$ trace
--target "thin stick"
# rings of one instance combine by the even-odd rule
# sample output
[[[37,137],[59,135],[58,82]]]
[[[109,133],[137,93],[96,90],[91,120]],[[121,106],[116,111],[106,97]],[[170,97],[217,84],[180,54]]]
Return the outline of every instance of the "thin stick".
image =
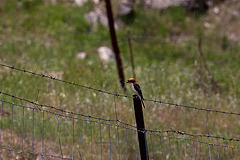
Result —
[[[129,49],[131,64],[132,70],[132,74],[135,79],[136,79],[135,70],[134,61],[133,56],[132,45],[130,32],[128,29],[127,34],[127,36]]]

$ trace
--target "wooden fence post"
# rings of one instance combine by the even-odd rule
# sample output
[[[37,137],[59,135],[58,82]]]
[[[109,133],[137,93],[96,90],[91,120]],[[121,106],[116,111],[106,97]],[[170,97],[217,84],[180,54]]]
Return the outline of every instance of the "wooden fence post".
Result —
[[[115,56],[117,67],[119,77],[121,86],[124,91],[126,91],[125,82],[124,77],[123,68],[120,52],[117,41],[117,39],[114,26],[114,21],[111,5],[111,0],[105,0],[107,13],[109,27],[111,39],[113,50],[114,50]]]
[[[138,131],[138,135],[139,147],[141,156],[141,160],[148,160],[149,158],[147,144],[146,135],[145,128],[143,115],[142,106],[141,100],[139,99],[137,95],[133,95],[133,99],[135,114],[136,122]]]

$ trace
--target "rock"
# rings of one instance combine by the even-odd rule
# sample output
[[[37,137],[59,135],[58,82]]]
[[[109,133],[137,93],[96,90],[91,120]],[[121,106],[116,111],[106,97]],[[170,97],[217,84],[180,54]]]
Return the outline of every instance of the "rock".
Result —
[[[94,27],[98,24],[99,20],[97,19],[99,19],[97,13],[93,11],[88,12],[87,15],[86,13],[84,17],[90,25],[90,26]]]
[[[103,26],[108,27],[108,19],[106,15],[102,9],[98,8],[96,8],[95,11],[97,13],[99,21]]]
[[[184,1],[187,1],[185,0],[143,0],[144,5],[150,6],[150,7],[158,9],[162,9],[172,6],[180,5],[184,3]]]
[[[74,0],[77,5],[81,7],[83,4],[89,1],[90,1],[90,0]],[[99,4],[100,2],[100,0],[91,0],[95,5],[96,4]]]
[[[91,11],[84,15],[86,16],[84,16],[85,18],[91,26],[92,27],[94,28],[95,27],[99,24],[101,24],[106,27],[108,27],[108,21],[107,17],[103,12],[101,9],[97,8],[93,11]]]
[[[95,4],[99,4],[100,2],[100,0],[92,0]]]
[[[78,52],[77,54],[77,58],[80,59],[85,59],[87,55],[87,53],[83,52]]]
[[[114,59],[114,53],[110,48],[106,46],[103,46],[98,48],[98,53],[99,59],[107,62],[115,60]]]
[[[119,13],[120,16],[123,16],[131,14],[133,11],[134,4],[130,2],[124,2],[120,4]]]
[[[56,5],[57,1],[55,0],[51,0],[51,4]]]
[[[75,2],[78,6],[82,6],[84,3],[88,1],[89,0],[74,0]]]

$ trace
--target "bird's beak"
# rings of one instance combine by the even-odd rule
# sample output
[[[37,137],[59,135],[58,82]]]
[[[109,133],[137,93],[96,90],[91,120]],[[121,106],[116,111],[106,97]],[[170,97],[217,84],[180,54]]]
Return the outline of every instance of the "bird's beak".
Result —
[[[127,83],[131,82],[129,81],[125,82]]]

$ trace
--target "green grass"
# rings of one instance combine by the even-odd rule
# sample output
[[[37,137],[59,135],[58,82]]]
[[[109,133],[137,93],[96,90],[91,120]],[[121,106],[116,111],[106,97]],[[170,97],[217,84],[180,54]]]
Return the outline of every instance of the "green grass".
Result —
[[[197,17],[180,7],[172,7],[161,12],[153,10],[137,8],[133,20],[125,27],[117,31],[119,44],[122,55],[125,78],[132,77],[128,45],[126,38],[126,33],[129,29],[132,35],[147,35],[146,38],[133,38],[133,48],[137,79],[142,87],[145,98],[187,105],[226,111],[238,112],[240,88],[239,81],[240,74],[239,51],[239,44],[229,47],[227,37],[218,29],[207,32],[203,25],[204,16]],[[115,62],[106,63],[99,61],[97,54],[97,48],[103,45],[111,46],[108,29],[100,25],[94,32],[84,18],[84,14],[93,7],[90,3],[81,8],[60,2],[55,5],[45,4],[40,1],[29,1],[25,0],[22,4],[11,1],[2,1],[0,25],[0,62],[6,64],[41,73],[95,88],[122,94],[133,95],[129,87],[125,94],[119,85]],[[38,102],[73,112],[109,119],[115,119],[115,104],[117,109],[118,117],[123,122],[135,124],[133,109],[131,99],[110,96],[86,89],[38,77],[1,67],[0,71],[1,91],[35,101],[39,90]],[[150,102],[145,102],[147,107],[144,111],[146,128],[156,130],[179,130],[197,134],[206,134],[206,112],[188,110]],[[208,122],[210,135],[239,138],[240,132],[238,128],[239,124],[238,117],[209,113]],[[213,93],[209,81],[200,81],[208,86],[207,93],[196,85],[200,82],[196,79],[197,69],[200,64],[197,41],[199,35],[204,37],[203,49],[209,69],[222,89],[220,93]],[[91,132],[90,124],[92,125],[93,157],[99,158],[100,150],[99,123],[83,122],[83,141],[84,147],[81,151],[84,157],[90,158],[91,154],[90,147]],[[127,132],[128,137],[126,140],[126,129],[119,129],[120,141],[120,154],[124,159],[127,148],[130,159],[134,159],[136,149],[134,145],[135,136],[133,132]],[[58,131],[57,123],[60,118],[46,113],[45,126],[45,139],[49,146],[54,146]],[[64,118],[62,124],[61,140],[65,151],[64,155],[71,155],[71,150],[73,138],[72,133],[72,119]],[[28,150],[31,150],[32,118],[32,110],[26,110],[24,129],[26,138],[29,142]],[[13,132],[20,136],[22,132],[22,108],[16,107],[14,111]],[[35,111],[35,127],[34,131],[36,142],[41,142],[42,130],[42,112]],[[102,129],[103,149],[105,158],[110,156],[109,145],[108,126],[101,125]],[[117,138],[116,127],[111,127],[112,159],[118,159]],[[160,157],[160,136],[152,136],[154,148],[150,145],[150,138],[148,134],[148,140],[151,157],[153,148],[156,158]],[[3,128],[8,131],[11,127],[11,105],[3,105],[10,115],[3,118]],[[32,105],[0,94],[0,98],[14,103],[30,106]],[[81,130],[81,121],[75,121],[75,133],[79,138],[75,138],[75,143],[78,143]],[[76,53],[80,51],[85,51],[89,54],[85,60],[77,60]],[[177,158],[176,140],[173,140],[172,158]],[[208,157],[208,145],[202,145],[206,153],[202,151],[202,157]],[[186,142],[179,140],[180,149],[185,152]],[[169,149],[164,147],[164,157],[170,158]],[[213,141],[220,144],[235,145],[228,142]],[[211,41],[218,39],[219,43],[208,43],[207,39]],[[168,139],[164,139],[163,146],[168,146]],[[227,151],[227,156],[231,157],[231,151]],[[193,153],[188,153],[190,157],[194,157]],[[191,148],[191,141],[186,145]],[[57,153],[61,153],[58,147]],[[181,157],[186,156],[182,152]],[[210,142],[208,138],[204,140]],[[195,147],[200,147],[197,143]]]

